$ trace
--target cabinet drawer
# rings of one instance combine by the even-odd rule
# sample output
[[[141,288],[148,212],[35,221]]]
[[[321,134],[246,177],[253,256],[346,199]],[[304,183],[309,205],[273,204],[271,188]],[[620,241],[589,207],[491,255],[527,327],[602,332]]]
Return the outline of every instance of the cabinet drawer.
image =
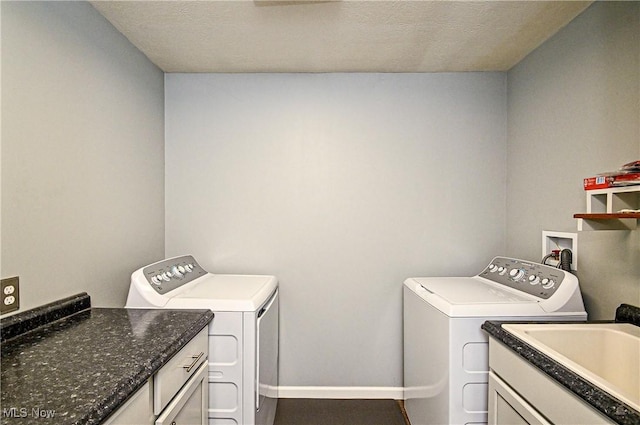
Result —
[[[155,425],[198,424],[204,424],[207,422],[208,406],[208,364],[202,364],[198,369],[195,376],[182,388],[155,422]]]
[[[189,378],[194,375],[202,364],[207,361],[208,355],[208,338],[207,329],[206,327],[184,347],[164,366],[154,376],[154,414],[158,415],[167,405]]]

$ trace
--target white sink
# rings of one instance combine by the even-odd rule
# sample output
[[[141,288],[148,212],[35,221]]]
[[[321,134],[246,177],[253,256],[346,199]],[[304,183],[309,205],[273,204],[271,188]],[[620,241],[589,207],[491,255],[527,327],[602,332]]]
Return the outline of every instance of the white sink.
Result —
[[[601,324],[577,323],[575,324],[504,324],[503,328],[521,340],[532,346],[579,375],[640,412],[640,327],[629,324],[613,323]]]

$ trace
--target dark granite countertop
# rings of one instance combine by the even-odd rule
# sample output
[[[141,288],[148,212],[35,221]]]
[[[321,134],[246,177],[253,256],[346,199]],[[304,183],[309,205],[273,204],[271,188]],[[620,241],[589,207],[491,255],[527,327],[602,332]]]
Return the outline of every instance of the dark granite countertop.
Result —
[[[544,354],[502,328],[502,324],[524,322],[509,322],[487,321],[481,327],[491,336],[504,344],[524,359],[536,367],[590,405],[617,423],[623,425],[640,425],[640,412],[629,406]],[[640,327],[640,308],[624,304],[617,309],[615,322],[628,322]],[[602,322],[591,322],[592,323],[608,323]]]
[[[213,313],[208,310],[157,310],[110,308],[91,308],[88,294],[78,295],[2,320],[1,397],[0,424],[57,424],[99,424],[140,388],[152,375],[213,319]]]

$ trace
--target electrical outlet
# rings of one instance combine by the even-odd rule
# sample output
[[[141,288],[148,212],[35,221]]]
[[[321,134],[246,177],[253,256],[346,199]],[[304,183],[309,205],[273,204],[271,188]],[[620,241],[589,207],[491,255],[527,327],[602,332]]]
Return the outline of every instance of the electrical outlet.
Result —
[[[3,279],[0,282],[1,293],[0,314],[4,314],[15,311],[19,309],[19,277],[14,277]]]

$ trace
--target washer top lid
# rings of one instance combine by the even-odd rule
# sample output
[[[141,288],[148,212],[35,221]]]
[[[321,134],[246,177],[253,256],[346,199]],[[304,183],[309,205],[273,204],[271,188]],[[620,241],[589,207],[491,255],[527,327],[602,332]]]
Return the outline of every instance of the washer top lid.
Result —
[[[264,275],[238,275],[208,274],[196,280],[185,290],[170,298],[164,308],[207,308],[214,311],[255,311],[269,299],[277,287],[277,280],[274,276]]]
[[[538,302],[531,295],[514,293],[487,282],[483,278],[475,277],[439,277],[437,278],[410,278],[405,281],[404,285],[419,297],[449,317],[483,317],[488,318],[535,317],[543,315],[547,315]]]
[[[538,302],[530,296],[518,294],[491,284],[476,277],[442,277],[438,278],[413,278],[416,282],[428,291],[439,296],[451,304],[463,305],[478,304],[482,304],[522,303],[533,303]]]

